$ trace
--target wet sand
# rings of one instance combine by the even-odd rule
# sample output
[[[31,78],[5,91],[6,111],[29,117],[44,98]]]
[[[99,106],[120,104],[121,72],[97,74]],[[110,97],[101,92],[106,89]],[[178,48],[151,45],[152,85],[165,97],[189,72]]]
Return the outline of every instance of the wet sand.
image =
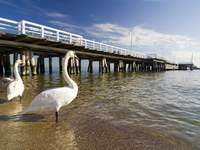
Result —
[[[167,133],[161,133],[158,131],[138,126],[125,122],[120,122],[104,120],[100,118],[96,117],[95,113],[89,114],[83,111],[87,108],[78,109],[71,107],[60,112],[60,119],[58,123],[55,123],[55,119],[52,114],[41,115],[8,116],[4,115],[0,115],[0,124],[1,126],[0,131],[1,135],[0,142],[0,149],[18,150],[33,149],[41,150],[46,149],[51,150],[60,149],[75,150],[162,150],[191,150],[196,148],[182,139],[175,138],[174,136],[167,135]]]

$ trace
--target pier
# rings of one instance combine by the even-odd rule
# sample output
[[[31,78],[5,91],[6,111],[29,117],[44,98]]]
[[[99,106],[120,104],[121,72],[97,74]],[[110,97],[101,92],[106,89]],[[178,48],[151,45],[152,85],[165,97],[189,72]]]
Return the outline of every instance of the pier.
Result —
[[[0,76],[7,76],[11,75],[11,67],[18,57],[23,60],[23,65],[20,70],[22,75],[28,75],[30,74],[35,75],[39,73],[44,74],[46,70],[45,65],[44,59],[48,58],[48,68],[50,75],[52,72],[52,57],[59,57],[59,71],[62,72],[62,60],[65,53],[69,50],[75,51],[77,56],[79,57],[79,61],[73,62],[72,60],[68,67],[68,71],[73,74],[77,74],[81,73],[81,60],[88,60],[88,67],[87,71],[90,73],[93,73],[93,63],[98,61],[99,67],[99,73],[116,72],[135,72],[158,71],[174,70],[178,69],[176,64],[170,63],[163,58],[157,57],[156,55],[152,56],[126,49],[102,43],[90,40],[85,38],[81,35],[71,33],[46,26],[28,21],[24,20],[20,21],[16,21],[10,20],[4,18],[0,18]],[[11,56],[13,56],[13,62],[9,61]],[[111,70],[111,65],[112,63],[115,69]],[[38,56],[36,60],[34,56]]]

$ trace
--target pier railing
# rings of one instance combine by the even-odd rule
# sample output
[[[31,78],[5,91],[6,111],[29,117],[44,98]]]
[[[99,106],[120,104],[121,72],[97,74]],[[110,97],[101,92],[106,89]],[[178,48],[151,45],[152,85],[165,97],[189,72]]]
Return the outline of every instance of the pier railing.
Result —
[[[117,54],[139,58],[147,58],[147,55],[143,54],[144,53],[137,52],[114,46],[103,43],[98,42],[86,39],[82,36],[77,34],[75,34],[57,29],[42,25],[35,23],[29,21],[23,20],[19,22],[2,18],[0,18],[0,31],[2,31],[7,33],[11,33],[19,35],[26,35],[30,37],[41,39],[45,39],[49,41],[60,42],[64,43],[65,44],[70,44],[78,46],[82,46],[88,49],[93,50],[106,52],[110,53]]]

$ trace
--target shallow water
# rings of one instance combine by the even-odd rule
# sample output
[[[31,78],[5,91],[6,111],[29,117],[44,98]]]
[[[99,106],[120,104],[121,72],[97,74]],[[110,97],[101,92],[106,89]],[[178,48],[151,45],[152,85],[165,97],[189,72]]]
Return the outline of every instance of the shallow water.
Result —
[[[1,98],[0,105],[0,149],[82,149],[159,149],[200,149],[200,71],[171,71],[159,73],[114,73],[99,75],[91,75],[73,76],[73,79],[78,83],[79,87],[78,97],[69,105],[62,108],[59,115],[59,121],[56,125],[55,120],[54,113],[23,116],[14,115],[27,107],[31,102],[35,95],[46,89],[65,85],[60,75],[56,74],[50,75],[40,75],[32,78],[26,77],[23,78],[26,88],[23,96],[22,103],[17,98],[11,102],[4,102],[5,93],[5,89],[1,89],[0,94]]]

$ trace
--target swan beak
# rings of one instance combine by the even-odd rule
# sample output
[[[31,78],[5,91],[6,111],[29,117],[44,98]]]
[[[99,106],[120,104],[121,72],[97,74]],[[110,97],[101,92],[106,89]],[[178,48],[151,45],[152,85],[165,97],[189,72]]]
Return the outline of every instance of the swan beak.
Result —
[[[75,55],[74,54],[74,59],[75,57],[78,61],[80,59]]]

